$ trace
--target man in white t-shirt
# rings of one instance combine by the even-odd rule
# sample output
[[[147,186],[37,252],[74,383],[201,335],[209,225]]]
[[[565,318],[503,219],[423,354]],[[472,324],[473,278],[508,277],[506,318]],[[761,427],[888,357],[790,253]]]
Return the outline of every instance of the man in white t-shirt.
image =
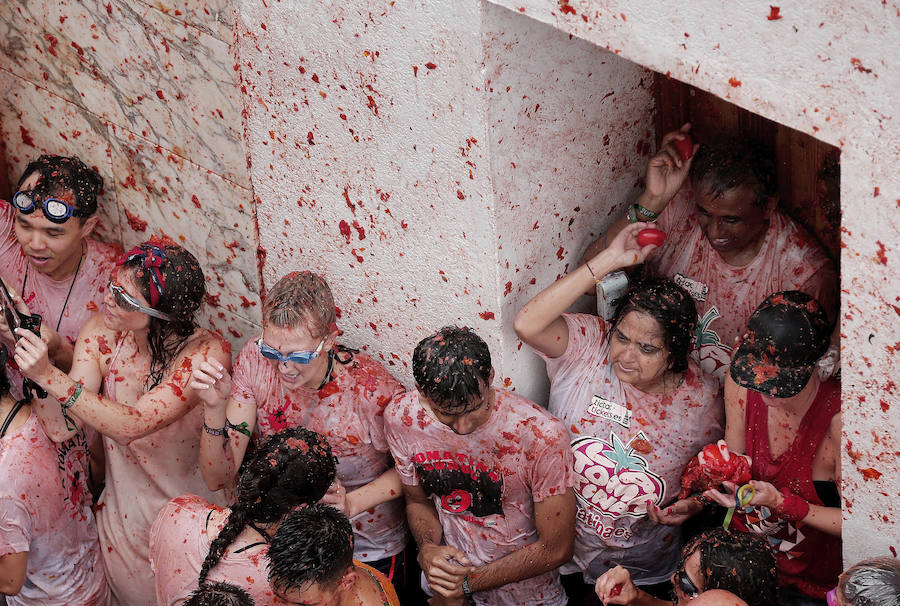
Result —
[[[385,411],[385,430],[406,497],[409,526],[419,546],[419,562],[438,604],[460,604],[472,599],[476,604],[561,606],[566,600],[556,569],[571,558],[574,536],[573,458],[564,426],[545,410],[516,394],[491,387],[493,372],[488,345],[469,328],[447,327],[418,343],[413,356],[413,371],[417,389],[394,399]]]
[[[589,246],[584,259],[591,259],[629,222],[652,220],[667,234],[665,242],[649,256],[643,266],[648,274],[672,279],[692,294],[698,309],[698,326],[692,356],[702,368],[724,382],[735,338],[743,334],[750,314],[770,294],[784,290],[800,290],[819,300],[831,320],[835,320],[839,301],[838,278],[832,262],[817,241],[803,228],[777,209],[774,164],[762,149],[738,141],[724,140],[692,146],[692,156],[683,160],[677,144],[688,138],[689,124],[664,136],[660,151],[649,161],[645,190],[603,237]]]

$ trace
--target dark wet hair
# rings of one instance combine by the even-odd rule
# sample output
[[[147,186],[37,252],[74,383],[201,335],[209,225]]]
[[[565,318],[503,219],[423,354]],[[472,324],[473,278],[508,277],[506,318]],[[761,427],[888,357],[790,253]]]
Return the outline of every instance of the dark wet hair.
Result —
[[[9,394],[11,389],[11,384],[6,372],[8,357],[9,359],[9,351],[5,344],[0,343],[0,396]]]
[[[292,511],[279,528],[272,540],[268,553],[269,562],[268,567],[270,583],[275,590],[283,594],[292,590],[302,590],[312,582],[330,588],[335,588],[353,562],[353,534],[350,522],[346,516],[333,507],[320,504],[315,504]]]
[[[751,186],[755,195],[753,204],[758,208],[764,208],[768,203],[769,198],[776,194],[776,182],[774,152],[761,145],[734,139],[724,139],[701,145],[695,155],[690,170],[690,176],[695,187],[718,199],[728,191],[746,185]]]
[[[282,328],[291,328],[305,323],[313,336],[318,337],[327,335],[335,324],[336,316],[336,308],[331,290],[324,278],[312,272],[304,271],[289,273],[280,279],[266,295],[263,305],[263,322]]]
[[[235,585],[225,582],[211,582],[200,587],[189,595],[187,599],[183,602],[183,606],[255,606],[255,602],[247,591]]]
[[[151,353],[151,367],[146,386],[150,390],[161,382],[167,369],[197,327],[193,314],[199,309],[206,291],[203,271],[193,254],[170,241],[153,239],[129,251],[118,264],[132,270],[137,286],[152,308],[172,316],[172,321],[149,317],[148,339]],[[155,283],[161,273],[162,288]],[[155,288],[157,296],[151,296]],[[156,303],[151,302],[158,297]]]
[[[228,547],[250,522],[264,524],[280,520],[293,509],[300,505],[316,503],[324,496],[334,479],[336,471],[336,460],[325,438],[319,434],[303,427],[296,427],[283,430],[269,437],[256,452],[242,473],[237,488],[237,498],[219,535],[212,541],[209,553],[203,563],[199,577],[200,587],[205,583],[209,572],[219,561]]]
[[[681,568],[692,553],[698,552],[700,560],[699,568],[703,578],[703,591],[718,589],[731,592],[746,602],[750,606],[770,606],[780,604],[777,594],[778,580],[776,557],[765,537],[751,533],[714,528],[700,534],[684,546],[681,553]]]
[[[31,161],[26,167],[17,185],[20,189],[24,181],[36,171],[42,177],[32,191],[40,197],[61,196],[66,190],[74,193],[74,216],[86,218],[95,214],[97,210],[97,197],[103,186],[103,178],[97,171],[87,166],[78,158],[53,155],[41,155],[38,159]]]
[[[489,347],[472,329],[465,327],[446,326],[433,335],[421,340],[413,352],[413,375],[418,390],[444,414],[463,414],[471,410],[472,401],[480,396],[485,387],[489,385],[492,366]]]
[[[895,558],[881,557],[864,560],[848,568],[839,578],[838,591],[843,601],[849,606],[900,606],[900,562]]]
[[[687,291],[667,278],[645,278],[631,286],[617,303],[618,307],[607,337],[611,338],[618,325],[628,312],[637,311],[648,314],[655,319],[660,326],[668,352],[672,372],[684,372],[688,366],[688,359],[697,323],[697,312],[695,302]]]

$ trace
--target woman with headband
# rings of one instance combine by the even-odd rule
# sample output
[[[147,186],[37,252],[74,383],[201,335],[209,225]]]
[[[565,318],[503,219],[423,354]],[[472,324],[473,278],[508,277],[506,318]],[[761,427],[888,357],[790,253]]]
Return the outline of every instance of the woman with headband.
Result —
[[[112,273],[106,298],[106,312],[93,316],[79,333],[72,369],[68,376],[48,363],[46,346],[35,334],[19,329],[15,360],[25,375],[47,390],[49,397],[34,404],[48,435],[56,442],[66,439],[84,424],[102,433],[106,459],[106,486],[97,506],[97,520],[113,603],[132,605],[155,604],[154,582],[149,563],[148,532],[161,507],[174,497],[189,492],[213,500],[200,475],[198,461],[202,416],[196,392],[189,385],[193,365],[211,357],[226,366],[230,363],[230,349],[220,336],[197,326],[193,318],[205,294],[204,277],[196,258],[183,248],[169,242],[149,242],[127,252]]]

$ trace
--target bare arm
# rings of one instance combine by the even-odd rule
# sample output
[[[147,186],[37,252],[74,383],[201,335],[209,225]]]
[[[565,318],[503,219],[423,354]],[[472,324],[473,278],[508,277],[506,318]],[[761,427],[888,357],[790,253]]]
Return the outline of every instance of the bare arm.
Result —
[[[747,389],[736,384],[727,372],[724,387],[726,421],[725,438],[729,452],[745,454],[746,450],[746,433],[745,420],[747,400]]]
[[[440,545],[443,534],[439,518],[433,503],[425,494],[421,486],[404,485],[403,489],[406,497],[407,515],[410,530],[419,547],[418,561],[431,587],[439,594],[446,597],[458,597],[462,595],[461,585],[465,577],[474,570],[468,559],[458,548],[447,545]]]
[[[352,518],[383,503],[400,497],[403,492],[403,488],[396,469],[392,467],[374,480],[351,491],[348,493],[337,478],[321,502],[335,507],[344,513],[347,517]]]
[[[538,540],[499,559],[477,568],[469,576],[469,587],[474,592],[488,590],[525,579],[534,577],[557,568],[571,558],[574,546],[575,518],[576,508],[574,492],[570,487],[565,494],[555,495],[534,503],[535,522],[538,534]]]
[[[10,596],[17,595],[21,589],[25,580],[27,567],[28,551],[24,552],[12,553],[0,557],[0,594]]]
[[[687,178],[692,160],[683,161],[678,151],[671,142],[682,138],[690,129],[690,124],[684,124],[680,130],[667,133],[663,138],[660,150],[649,160],[646,177],[646,187],[635,203],[660,215],[682,186]],[[627,213],[619,217],[598,240],[589,245],[583,257],[583,263],[594,257],[607,246],[624,227],[628,225]]]
[[[230,356],[221,342],[212,338],[188,344],[185,350],[173,361],[172,368],[178,369],[166,376],[162,382],[129,406],[83,389],[70,409],[78,417],[101,433],[123,444],[148,435],[178,420],[193,408],[198,401],[197,392],[188,385],[191,374],[179,369],[191,367],[195,360],[198,364],[205,356],[215,357],[225,364],[230,363]],[[73,368],[72,378],[50,365],[45,344],[31,332],[17,344],[17,358],[21,349],[28,357],[22,372],[38,383],[61,404],[77,394],[77,383],[81,378]]]
[[[627,569],[619,565],[609,570],[598,578],[595,584],[595,593],[604,604],[618,604],[632,606],[669,606],[670,602],[656,598],[635,586]]]
[[[635,223],[622,230],[610,244],[587,263],[547,287],[524,306],[517,314],[514,325],[517,335],[529,346],[550,357],[558,357],[564,354],[568,344],[568,328],[561,314],[587,289],[594,283],[594,276],[600,277],[619,268],[642,262],[656,246],[650,245],[639,247],[636,240],[637,233],[651,224],[645,223]]]

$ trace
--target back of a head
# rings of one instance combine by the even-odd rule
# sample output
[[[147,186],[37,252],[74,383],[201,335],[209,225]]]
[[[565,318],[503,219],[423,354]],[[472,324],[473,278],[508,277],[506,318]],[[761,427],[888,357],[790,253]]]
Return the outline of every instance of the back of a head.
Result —
[[[714,198],[719,198],[727,191],[743,186],[751,186],[755,195],[755,206],[764,207],[776,192],[776,183],[774,153],[762,145],[736,139],[720,139],[700,146],[692,161],[690,176],[695,186],[708,193]]]
[[[183,602],[183,606],[255,606],[255,602],[247,591],[241,588],[226,582],[211,582],[203,585],[189,595],[187,599]]]
[[[838,591],[845,606],[900,606],[900,563],[897,559],[884,557],[864,560],[850,567],[841,575],[838,586]]]
[[[704,591],[717,589],[729,592],[746,602],[748,606],[770,606],[778,603],[777,592],[778,578],[776,557],[765,537],[756,534],[715,528],[700,535],[694,539],[684,548],[683,553],[700,552],[700,571],[704,578]]]
[[[473,330],[467,327],[446,326],[436,333],[420,341],[413,352],[413,374],[417,387],[425,397],[436,404],[446,414],[460,414],[466,412],[470,404],[490,382],[491,358],[488,346]]]
[[[313,582],[327,588],[335,588],[353,563],[353,534],[349,519],[335,508],[319,504],[297,509],[287,516],[272,539],[268,551],[270,585],[281,594],[294,590],[302,590]]]
[[[87,166],[78,158],[53,155],[43,155],[27,165],[18,183],[19,188],[28,177],[36,172],[40,174],[40,181],[33,191],[41,198],[61,195],[65,191],[70,191],[74,194],[75,216],[86,218],[95,214],[97,210],[97,197],[103,186],[103,178],[97,171]]]

